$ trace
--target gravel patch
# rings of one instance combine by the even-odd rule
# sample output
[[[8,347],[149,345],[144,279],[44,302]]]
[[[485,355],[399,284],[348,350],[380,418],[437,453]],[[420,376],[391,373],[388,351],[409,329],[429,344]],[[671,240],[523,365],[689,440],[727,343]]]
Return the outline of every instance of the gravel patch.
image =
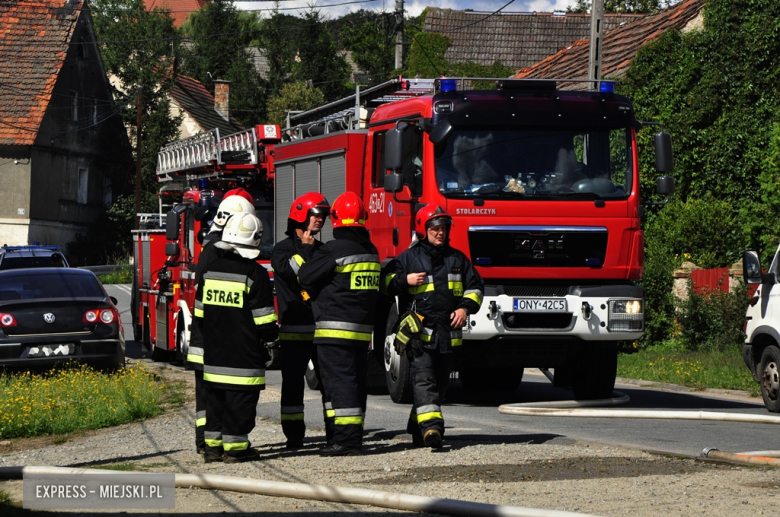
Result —
[[[249,438],[262,453],[261,461],[239,465],[204,464],[194,450],[194,404],[186,404],[181,408],[147,421],[125,425],[72,438],[62,444],[42,446],[22,440],[0,452],[0,466],[37,465],[81,467],[132,463],[137,470],[228,475],[290,482],[366,488],[376,490],[545,509],[565,510],[607,516],[705,515],[729,517],[770,513],[780,500],[780,474],[775,468],[746,467],[650,454],[642,451],[565,440],[542,443],[480,443],[449,436],[441,452],[414,448],[405,434],[375,433],[367,436],[362,457],[319,458],[316,450],[325,443],[323,429],[309,429],[305,448],[293,452],[284,448],[284,439],[279,423],[260,419]],[[330,515],[341,512],[369,516],[396,512],[371,507],[184,488],[177,490],[176,509],[161,513],[193,514],[266,512],[270,515]],[[21,481],[0,481],[0,488],[21,501]],[[192,384],[192,375],[174,370],[161,370],[160,374]],[[279,390],[272,386],[261,394],[261,402],[278,401]]]

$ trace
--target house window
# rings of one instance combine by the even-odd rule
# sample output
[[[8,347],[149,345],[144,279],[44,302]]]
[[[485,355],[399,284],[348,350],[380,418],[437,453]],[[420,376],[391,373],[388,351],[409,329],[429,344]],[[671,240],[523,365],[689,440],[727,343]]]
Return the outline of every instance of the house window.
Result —
[[[82,204],[86,204],[88,199],[88,169],[78,168],[78,184],[77,199],[77,203]]]
[[[74,123],[78,121],[78,92],[74,91],[71,91],[71,119]]]

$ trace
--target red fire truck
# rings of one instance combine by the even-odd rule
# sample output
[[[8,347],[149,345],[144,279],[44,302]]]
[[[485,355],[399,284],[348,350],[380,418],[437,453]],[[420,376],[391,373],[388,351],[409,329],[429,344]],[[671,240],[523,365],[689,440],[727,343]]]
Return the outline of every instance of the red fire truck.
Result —
[[[291,200],[305,192],[318,191],[331,201],[344,191],[359,192],[369,209],[368,229],[384,261],[406,250],[414,236],[413,216],[422,204],[437,203],[453,216],[451,244],[468,255],[486,282],[481,312],[471,316],[463,330],[464,340],[455,362],[461,383],[475,389],[514,389],[520,384],[524,368],[541,367],[556,385],[572,387],[577,398],[609,397],[614,386],[618,348],[641,337],[644,327],[644,291],[634,283],[643,273],[643,242],[636,133],[641,128],[629,99],[614,93],[612,82],[600,82],[596,91],[560,89],[577,82],[469,78],[414,80],[395,79],[361,91],[347,98],[290,117],[279,143],[257,144],[266,158],[265,178],[274,178],[272,233],[282,237]],[[398,315],[397,300],[382,299],[370,349],[373,366],[381,368],[393,401],[405,402],[411,399],[408,361],[393,350],[393,327]],[[655,139],[659,194],[673,192],[671,140],[663,131]],[[225,175],[213,166],[202,169],[215,180]],[[182,171],[170,172],[191,181],[204,176]],[[176,296],[174,279],[165,297]],[[321,233],[324,241],[333,236],[329,228]],[[175,313],[180,305],[168,304],[168,313]],[[169,343],[178,335],[168,329]]]
[[[163,185],[160,191],[160,214],[141,214],[141,229],[133,231],[134,272],[131,303],[134,338],[151,351],[154,360],[180,360],[186,354],[195,296],[194,279],[202,240],[224,192],[240,185],[252,194],[257,214],[264,223],[266,230],[261,244],[262,252],[258,260],[270,269],[270,253],[273,247],[273,158],[269,150],[280,140],[281,130],[277,125],[259,125],[247,130],[222,137],[217,129],[172,143],[161,149],[158,155],[157,176]],[[172,199],[171,210],[163,215],[164,199]]]

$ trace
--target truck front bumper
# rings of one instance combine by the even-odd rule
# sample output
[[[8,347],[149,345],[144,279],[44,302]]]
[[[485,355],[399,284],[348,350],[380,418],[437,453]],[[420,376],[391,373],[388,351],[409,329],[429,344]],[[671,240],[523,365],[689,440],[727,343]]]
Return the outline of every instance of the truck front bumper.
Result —
[[[463,329],[463,340],[476,341],[499,339],[533,340],[542,337],[554,337],[592,341],[631,341],[641,338],[644,328],[644,290],[636,285],[572,286],[557,289],[555,295],[546,296],[544,287],[537,290],[541,296],[530,296],[520,290],[498,285],[487,285],[480,311],[470,316],[467,325]]]

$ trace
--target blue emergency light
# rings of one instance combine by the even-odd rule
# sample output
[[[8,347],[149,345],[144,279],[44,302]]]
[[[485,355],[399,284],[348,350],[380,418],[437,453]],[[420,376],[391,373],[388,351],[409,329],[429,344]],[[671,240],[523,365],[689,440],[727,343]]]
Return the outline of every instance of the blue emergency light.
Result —
[[[610,81],[601,81],[600,84],[599,89],[600,93],[614,93],[614,89],[615,83]]]
[[[440,90],[442,93],[453,92],[457,90],[457,80],[453,79],[442,79],[440,82]]]
[[[209,180],[204,178],[198,180],[198,190],[204,190],[208,188],[209,186]]]

